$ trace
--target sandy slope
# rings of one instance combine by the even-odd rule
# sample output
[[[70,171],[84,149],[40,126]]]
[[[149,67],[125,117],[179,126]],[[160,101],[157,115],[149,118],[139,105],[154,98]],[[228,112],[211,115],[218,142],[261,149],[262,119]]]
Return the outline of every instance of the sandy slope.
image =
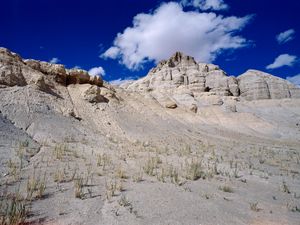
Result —
[[[86,89],[85,85],[70,85],[68,91],[74,108],[81,121],[55,113],[49,113],[48,118],[43,114],[37,125],[30,129],[30,134],[42,147],[38,153],[30,159],[29,165],[24,165],[18,177],[6,176],[1,178],[1,193],[14,192],[20,184],[20,192],[25,198],[28,194],[27,179],[33,177],[42,179],[45,175],[46,188],[41,199],[34,197],[32,201],[27,203],[31,216],[26,220],[44,224],[298,224],[300,219],[299,209],[300,185],[299,175],[300,171],[299,161],[300,153],[299,128],[296,124],[300,117],[300,101],[291,99],[248,102],[240,102],[237,113],[225,113],[219,108],[215,106],[204,108],[196,114],[179,109],[165,109],[152,99],[139,94],[132,93],[121,89],[116,92],[121,101],[113,100],[108,103],[92,104],[81,98],[81,89]],[[76,198],[74,192],[76,179],[84,178],[82,199]],[[25,120],[22,114],[13,118],[11,114],[7,114],[12,121]],[[10,134],[10,139],[21,138],[23,134]],[[194,180],[190,176],[198,171],[201,178]],[[171,166],[178,175],[178,180],[174,181],[174,175],[170,170]],[[6,112],[10,109],[2,103],[2,111]],[[47,135],[53,139],[41,140]],[[10,129],[1,126],[2,132]],[[61,152],[61,156],[57,155],[57,148]],[[198,169],[194,166],[201,162]],[[19,158],[13,158],[17,163]]]

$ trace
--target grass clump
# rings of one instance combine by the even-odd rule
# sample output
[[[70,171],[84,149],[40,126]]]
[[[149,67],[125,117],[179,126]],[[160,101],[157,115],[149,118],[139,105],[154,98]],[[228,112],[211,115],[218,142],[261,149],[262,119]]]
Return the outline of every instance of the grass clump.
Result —
[[[83,180],[85,180],[81,177],[76,177],[78,178],[74,180],[74,193],[76,198],[83,199],[84,195],[83,188],[84,188],[84,184]]]
[[[115,176],[118,178],[123,179],[127,179],[128,177],[126,174],[125,170],[122,169],[121,166],[120,167],[119,166],[115,172]]]
[[[259,212],[261,210],[258,206],[258,202],[253,202],[255,203],[249,203],[250,205],[250,209],[255,212]]]
[[[132,177],[133,182],[137,182],[136,183],[143,181],[143,173],[144,172],[140,171],[136,173],[135,173]]]
[[[22,199],[18,198],[18,196],[14,196],[14,197],[6,199],[5,200],[0,202],[0,224],[3,225],[15,225],[24,224],[25,221],[27,216],[26,201]]]
[[[200,178],[205,178],[204,172],[202,170],[202,165],[201,161],[192,159],[192,161],[190,162],[186,161],[185,167],[187,168],[185,169],[186,173],[185,178],[189,180],[198,180]]]
[[[158,166],[158,163],[161,163],[160,159],[158,158],[160,157],[150,157],[146,162],[144,167],[143,168],[144,172],[148,175],[151,176],[155,176],[156,174],[156,170]]]
[[[288,186],[284,180],[282,183],[282,186],[281,187],[283,192],[289,194],[291,193]]]
[[[107,166],[109,166],[111,163],[111,159],[108,154],[102,153],[104,154],[98,154],[97,157],[97,166],[99,167],[103,167],[103,170],[105,170]]]
[[[58,183],[62,183],[66,181],[65,170],[66,169],[60,170],[62,169],[58,169],[58,170],[54,172],[53,176],[54,182]]]
[[[63,158],[66,154],[67,150],[67,146],[62,144],[58,145],[56,145],[54,149],[54,153],[55,159],[60,160],[64,159]]]
[[[31,177],[28,177],[26,189],[27,191],[27,199],[31,200],[33,198],[34,194],[35,192],[36,194],[36,198],[41,199],[44,195],[44,193],[46,189],[46,174],[45,174],[43,179],[34,177],[36,176],[35,175],[34,173]]]

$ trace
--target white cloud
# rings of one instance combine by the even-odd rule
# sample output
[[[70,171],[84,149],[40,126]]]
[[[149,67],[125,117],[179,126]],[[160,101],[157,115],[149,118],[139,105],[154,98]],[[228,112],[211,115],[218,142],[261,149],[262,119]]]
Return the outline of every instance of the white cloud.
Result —
[[[121,78],[114,80],[109,81],[110,84],[115,85],[119,85],[117,86],[130,82],[137,80],[132,77],[128,77],[123,79]]]
[[[296,75],[292,77],[287,77],[286,80],[287,80],[299,87],[300,87],[300,74],[299,74],[297,75]]]
[[[91,68],[88,72],[89,74],[93,76],[104,76],[105,74],[105,70],[100,66],[101,67],[97,67]]]
[[[224,0],[181,0],[180,4],[181,3],[184,6],[192,6],[196,8],[198,8],[202,10],[224,10],[228,8],[228,5],[224,3]]]
[[[273,69],[285,66],[292,66],[296,63],[297,59],[297,57],[292,55],[286,54],[281,54],[283,55],[279,55],[274,61],[274,62],[266,67],[268,69]]]
[[[296,37],[294,37],[295,33],[295,30],[294,29],[290,29],[277,35],[276,38],[279,44],[283,44],[292,40]]]
[[[110,48],[105,52],[103,56],[107,58],[111,58],[113,59],[117,58],[120,53],[120,49],[117,47],[112,47]]]
[[[234,16],[228,17],[219,16],[214,13],[201,13],[197,11],[191,11],[185,12],[180,4],[175,2],[171,2],[160,5],[153,13],[146,14],[142,13],[135,16],[133,20],[133,27],[127,27],[123,32],[118,34],[114,41],[114,45],[100,56],[106,58],[119,59],[121,63],[125,65],[130,69],[138,69],[142,67],[143,63],[153,60],[157,62],[170,56],[177,51],[181,51],[189,55],[193,56],[199,61],[212,62],[223,50],[230,49],[235,49],[247,46],[249,41],[235,33],[239,31],[248,23],[252,16],[247,16],[240,18]]]
[[[52,64],[56,64],[60,62],[60,59],[59,59],[55,57],[53,58],[48,62]]]

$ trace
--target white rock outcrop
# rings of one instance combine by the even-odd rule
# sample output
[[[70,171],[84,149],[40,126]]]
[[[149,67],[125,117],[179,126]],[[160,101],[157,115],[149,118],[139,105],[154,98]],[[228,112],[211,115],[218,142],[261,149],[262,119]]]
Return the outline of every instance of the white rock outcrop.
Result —
[[[149,71],[148,75],[124,87],[129,90],[143,92],[155,98],[162,106],[166,106],[166,101],[172,101],[174,107],[167,108],[175,108],[179,106],[190,110],[197,113],[197,109],[207,105],[222,105],[225,103],[224,109],[235,113],[236,109],[234,102],[242,100],[276,99],[289,98],[300,98],[300,89],[289,82],[285,80],[260,71],[253,70],[249,70],[245,73],[237,77],[229,76],[217,66],[212,64],[197,63],[192,56],[187,56],[177,51],[170,59],[161,61],[156,67]]]

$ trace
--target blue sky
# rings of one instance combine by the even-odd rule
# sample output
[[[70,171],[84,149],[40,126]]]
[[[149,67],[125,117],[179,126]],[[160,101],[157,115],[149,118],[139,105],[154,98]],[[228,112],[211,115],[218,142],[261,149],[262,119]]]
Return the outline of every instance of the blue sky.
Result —
[[[156,62],[171,55],[175,51],[180,50],[193,56],[199,61],[212,62],[218,65],[230,75],[238,75],[251,68],[261,70],[285,78],[300,74],[300,21],[299,17],[300,1],[292,0],[185,0],[178,1],[142,0],[97,1],[87,0],[82,1],[76,0],[69,1],[59,0],[2,0],[0,4],[2,10],[0,16],[0,45],[20,54],[24,58],[32,58],[47,61],[53,59],[69,68],[77,66],[87,70],[96,67],[102,67],[105,71],[104,79],[108,80],[125,79],[146,75],[149,69],[154,66]],[[99,69],[94,69],[95,73],[104,73]],[[296,76],[295,83],[299,80]]]

